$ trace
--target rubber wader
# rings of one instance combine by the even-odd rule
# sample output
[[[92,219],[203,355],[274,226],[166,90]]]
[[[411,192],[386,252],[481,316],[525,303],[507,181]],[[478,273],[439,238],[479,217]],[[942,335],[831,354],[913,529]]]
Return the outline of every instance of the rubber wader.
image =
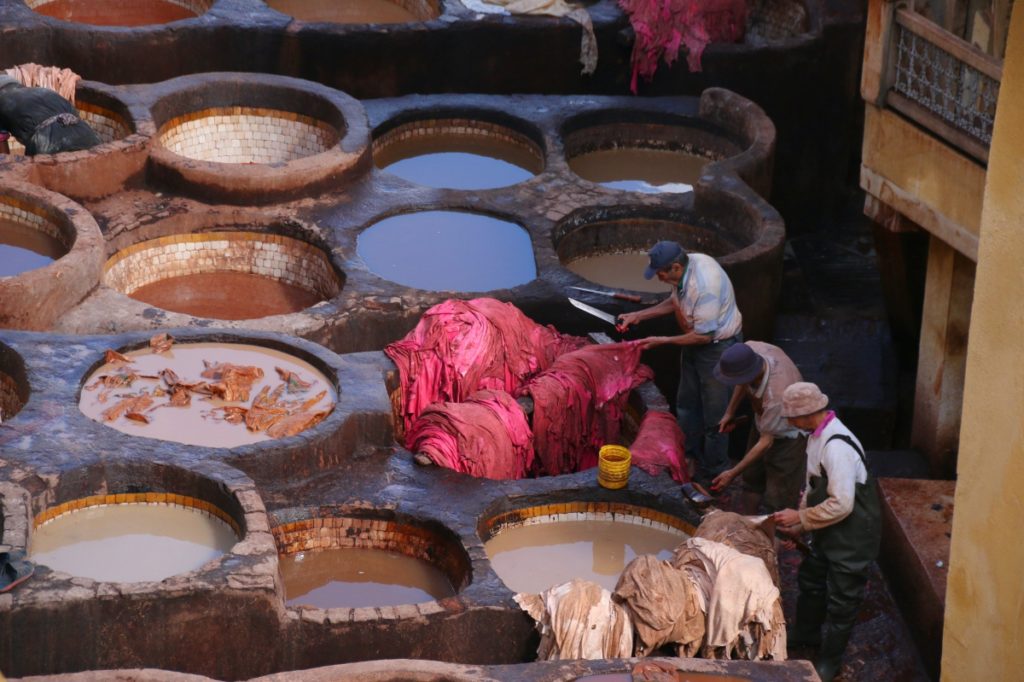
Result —
[[[793,629],[793,644],[820,642],[815,662],[816,671],[823,682],[830,682],[839,671],[842,656],[851,634],[864,594],[869,566],[877,558],[880,541],[880,510],[876,485],[869,473],[865,482],[856,484],[853,511],[840,522],[812,532],[811,552],[804,558],[798,573],[799,594],[796,612],[796,625]],[[807,498],[807,507],[817,506],[828,498],[828,476],[822,465],[817,475],[811,476]],[[865,455],[849,436],[838,434],[829,438],[826,444],[840,439],[856,451],[867,469]]]

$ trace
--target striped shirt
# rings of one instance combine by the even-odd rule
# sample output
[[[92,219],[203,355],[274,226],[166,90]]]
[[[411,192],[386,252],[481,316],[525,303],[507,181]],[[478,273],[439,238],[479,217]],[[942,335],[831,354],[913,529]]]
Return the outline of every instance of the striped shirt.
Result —
[[[736,305],[733,288],[728,276],[715,259],[704,254],[690,252],[686,269],[672,297],[679,313],[678,317],[684,332],[694,331],[699,334],[713,335],[713,341],[725,340],[739,334],[742,324],[742,316]]]

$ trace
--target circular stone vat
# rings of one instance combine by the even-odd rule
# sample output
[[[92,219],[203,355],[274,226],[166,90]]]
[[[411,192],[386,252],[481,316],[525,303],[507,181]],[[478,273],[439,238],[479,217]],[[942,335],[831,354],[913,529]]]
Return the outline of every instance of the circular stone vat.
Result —
[[[728,234],[721,228],[702,223],[692,216],[668,213],[660,214],[642,209],[623,208],[612,210],[585,211],[572,214],[561,221],[553,231],[555,249],[563,266],[589,282],[606,287],[644,292],[668,293],[670,287],[656,279],[644,280],[643,273],[649,262],[647,253],[651,246],[660,240],[675,240],[688,250],[710,255],[720,260],[750,243],[742,233]]]
[[[280,566],[288,606],[306,605],[321,608],[356,608],[390,606],[427,602],[452,596],[468,584],[470,577],[470,565],[468,555],[455,535],[443,527],[418,523],[409,519],[393,519],[340,516],[327,516],[282,523],[273,528],[280,555]]]
[[[480,533],[493,568],[505,584],[515,592],[537,593],[574,578],[588,579],[612,591],[625,565],[640,554],[652,554],[668,559],[675,548],[696,530],[683,520],[648,508],[616,503],[598,502],[574,502],[535,506],[503,513],[487,519],[481,524]]]
[[[151,106],[156,133],[150,159],[154,179],[176,190],[184,190],[203,199],[250,204],[310,196],[317,190],[342,183],[357,173],[365,172],[371,164],[367,118],[361,104],[344,93],[307,81],[280,76],[224,73],[186,76],[167,82],[172,90]]]
[[[0,344],[0,423],[6,421],[18,413],[28,400],[30,391],[25,372],[24,362],[15,351],[4,344]]]
[[[370,226],[357,236],[357,252],[370,271],[388,280],[407,286],[430,291],[482,292],[515,287],[533,280],[537,273],[530,234],[519,225],[481,214],[456,211],[423,211],[388,217]]]
[[[151,347],[125,352],[128,363],[113,356],[87,376],[79,400],[79,408],[87,417],[130,435],[208,447],[233,447],[293,435],[316,425],[333,410],[337,395],[333,383],[310,363],[289,353],[262,346],[230,343],[203,342],[175,344],[166,352],[155,352]]]
[[[214,0],[132,0],[128,2],[121,0],[26,0],[26,4],[36,12],[43,15],[71,22],[100,26],[117,26],[128,27],[161,24],[194,17],[204,14],[212,5]]]
[[[29,556],[35,563],[76,576],[107,582],[130,582],[159,581],[171,576],[192,571],[229,551],[241,538],[239,524],[231,515],[205,500],[168,493],[129,493],[90,496],[59,505],[37,516],[29,546]]]
[[[543,171],[544,167],[543,149],[533,137],[501,124],[465,118],[445,118],[414,121],[395,126],[375,137],[373,145],[374,160],[377,167],[411,182],[432,187],[470,190],[503,187],[520,183]]]
[[[83,207],[58,194],[28,184],[9,182],[0,192],[0,327],[43,331],[50,328],[54,321],[80,302],[97,285],[102,264],[104,240],[94,219]]]
[[[706,123],[671,117],[619,112],[609,112],[599,115],[585,115],[568,123],[563,132],[566,159],[571,170],[580,178],[609,188],[644,193],[679,193],[691,191],[708,163],[739,153],[741,149],[723,134],[712,131]]]
[[[74,240],[74,232],[64,223],[55,219],[49,212],[28,202],[9,196],[0,196],[0,277],[11,277],[46,266],[69,252]]]
[[[158,131],[157,144],[175,154],[189,159],[227,164],[279,164],[323,153],[338,143],[339,137],[338,129],[326,122],[312,117],[282,110],[259,107],[238,106],[212,108],[194,112],[165,123]]]
[[[264,0],[269,7],[299,20],[309,22],[323,22],[347,24],[383,24],[425,22],[440,16],[440,0]]]
[[[219,231],[194,234],[174,235],[141,242],[120,251],[106,262],[102,282],[135,299],[162,309],[199,317],[226,320],[242,320],[298,312],[337,295],[341,289],[341,279],[323,250],[306,242],[281,235],[239,231]]]

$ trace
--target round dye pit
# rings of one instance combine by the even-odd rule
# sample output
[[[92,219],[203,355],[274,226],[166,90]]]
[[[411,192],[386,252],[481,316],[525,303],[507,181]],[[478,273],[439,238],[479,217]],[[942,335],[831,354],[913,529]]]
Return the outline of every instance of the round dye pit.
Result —
[[[323,153],[338,144],[339,132],[326,122],[291,112],[261,107],[239,106],[206,109],[174,118],[159,128],[156,142],[165,149],[179,156],[194,160],[230,164],[279,164]]]
[[[349,24],[383,24],[421,22],[437,18],[440,14],[438,0],[265,0],[266,4],[273,9],[299,20],[309,22],[323,22]]]
[[[610,288],[655,293],[667,293],[671,288],[657,279],[645,280],[643,274],[649,262],[647,252],[651,246],[660,240],[676,240],[687,250],[707,254],[720,259],[740,249],[740,235],[725,235],[722,230],[686,221],[685,216],[624,215],[626,211],[572,214],[555,227],[555,247],[563,266],[589,282]]]
[[[68,253],[73,241],[59,225],[42,210],[38,210],[29,203],[10,196],[0,196],[0,277],[10,277],[43,267]]]
[[[87,417],[130,435],[211,447],[232,447],[293,435],[317,424],[332,411],[336,400],[335,387],[322,373],[307,362],[289,354],[260,346],[224,343],[174,344],[169,351],[157,353],[148,348],[125,353],[130,363],[112,359],[88,375],[80,395],[79,408]]]
[[[451,211],[424,211],[385,218],[366,229],[358,237],[357,251],[369,270],[386,279],[406,286],[432,291],[482,292],[515,287],[533,280],[537,275],[531,240],[527,231],[516,224],[480,214]]]
[[[106,264],[102,282],[136,299],[162,309],[200,317],[227,320],[249,319],[298,312],[337,295],[341,288],[341,280],[324,251],[305,242],[280,235],[230,231],[165,237],[136,244],[117,253]]]
[[[355,608],[389,606],[427,602],[452,596],[470,581],[469,558],[457,537],[446,529],[427,527],[408,521],[344,517],[309,518],[278,525],[272,529],[279,547],[281,572],[288,606],[306,605],[321,608]]]
[[[224,512],[201,500],[151,493],[138,493],[121,497],[159,499],[176,498],[187,503],[149,502],[104,503],[88,498],[80,508],[37,522],[29,544],[29,556],[35,563],[76,576],[107,582],[130,582],[159,581],[171,576],[195,570],[229,551],[239,539],[236,523]],[[113,501],[114,495],[105,496]]]
[[[544,169],[543,154],[540,146],[526,135],[501,125],[471,119],[435,119],[402,124],[377,137],[374,142],[374,159],[377,167],[411,182],[432,187],[470,190],[502,187],[516,184],[529,179]]]
[[[288,606],[306,605],[321,608],[355,608],[420,603],[453,596],[455,591],[448,579],[440,570],[426,562],[400,553],[373,549],[338,549],[308,552],[281,557],[280,564]]]
[[[121,0],[26,0],[26,4],[39,14],[71,22],[101,26],[122,26],[127,27],[166,23],[183,19],[193,18],[207,12],[214,0],[132,0],[128,2]]]
[[[663,115],[632,112],[607,112],[600,114],[587,114],[569,122],[563,132],[566,159],[571,170],[582,179],[616,189],[648,193],[678,193],[690,191],[701,175],[706,163],[740,153],[740,148],[723,134],[710,130],[707,124]]]
[[[679,193],[690,192],[710,159],[679,151],[659,149],[631,148],[614,148],[588,152],[568,159],[570,168],[580,178],[614,189],[645,193]]]
[[[664,514],[637,507],[623,507],[624,511],[599,511],[600,505],[593,503],[577,503],[573,505],[551,505],[506,513],[487,522],[485,548],[495,572],[510,589],[518,593],[537,593],[575,578],[588,579],[612,591],[624,567],[639,554],[654,554],[663,559],[669,558],[675,547],[689,537],[684,522]],[[557,512],[549,508],[573,506],[581,511]]]

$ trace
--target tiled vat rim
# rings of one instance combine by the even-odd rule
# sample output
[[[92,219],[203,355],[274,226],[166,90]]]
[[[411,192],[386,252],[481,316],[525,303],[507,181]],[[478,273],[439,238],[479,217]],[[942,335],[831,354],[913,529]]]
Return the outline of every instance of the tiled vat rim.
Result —
[[[201,14],[209,10],[215,0],[162,0],[167,3],[183,7],[192,11],[197,14]],[[25,0],[25,4],[30,8],[35,9],[57,0]]]
[[[213,108],[187,113],[169,120],[161,126],[157,136],[159,144],[175,154],[197,160],[224,163],[260,163],[265,164],[285,162],[322,153],[336,145],[339,139],[339,132],[326,122],[293,112],[265,108],[236,106],[232,107]]]
[[[457,590],[463,586],[456,583],[468,580],[468,569],[456,552],[445,550],[443,545],[439,546],[437,532],[399,521],[349,517],[342,516],[338,517],[329,516],[303,519],[272,526],[272,532],[278,544],[279,552],[288,555],[301,552],[334,549],[377,549],[395,552],[424,561],[440,568],[452,582]]]
[[[69,249],[71,245],[63,232],[54,221],[49,212],[44,208],[10,195],[0,195],[0,218],[28,226],[46,234],[55,239]]]
[[[504,512],[488,518],[485,523],[485,541],[507,528],[520,526],[570,521],[612,521],[646,526],[662,530],[676,530],[691,536],[697,531],[692,525],[680,518],[649,508],[624,503],[579,501],[579,502],[545,504]]]
[[[335,296],[340,289],[340,284],[327,256],[321,249],[299,240],[281,235],[239,231],[219,232],[165,236],[135,244],[119,251],[105,264],[103,278],[105,284],[128,294],[145,285],[172,277],[219,271],[248,272],[286,282],[313,292],[326,299]]]
[[[539,163],[543,162],[544,156],[538,145],[527,136],[503,125],[480,120],[456,118],[418,120],[400,125],[375,138],[373,142],[373,153],[378,153],[397,143],[413,138],[443,134],[456,135],[476,135],[489,138],[513,145],[529,152]]]
[[[80,118],[86,122],[96,132],[102,143],[107,143],[124,138],[132,132],[122,117],[114,112],[94,104],[78,100],[76,104]],[[13,137],[8,139],[11,155],[24,155],[25,147]]]
[[[201,499],[179,494],[154,492],[126,493],[106,494],[89,496],[56,505],[36,515],[32,525],[36,528],[60,516],[90,507],[133,503],[137,504],[168,505],[192,508],[222,520],[229,525],[241,540],[242,534],[238,522],[229,514],[216,505]]]

